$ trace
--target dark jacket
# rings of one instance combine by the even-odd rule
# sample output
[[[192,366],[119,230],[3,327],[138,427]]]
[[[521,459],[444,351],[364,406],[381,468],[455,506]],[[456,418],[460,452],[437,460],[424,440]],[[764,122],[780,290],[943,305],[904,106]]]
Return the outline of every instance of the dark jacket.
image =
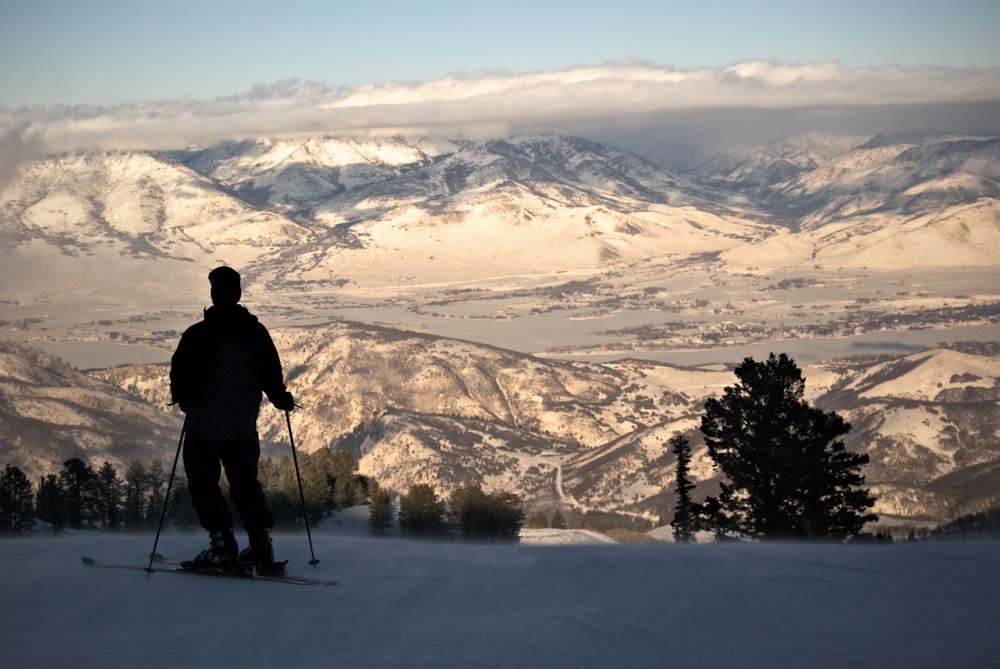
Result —
[[[191,435],[207,439],[222,440],[242,439],[256,434],[256,424],[263,393],[281,409],[289,402],[278,353],[266,328],[246,309],[240,305],[212,306],[205,311],[204,320],[193,325],[185,331],[172,358],[170,375],[172,399],[186,414],[186,429]]]

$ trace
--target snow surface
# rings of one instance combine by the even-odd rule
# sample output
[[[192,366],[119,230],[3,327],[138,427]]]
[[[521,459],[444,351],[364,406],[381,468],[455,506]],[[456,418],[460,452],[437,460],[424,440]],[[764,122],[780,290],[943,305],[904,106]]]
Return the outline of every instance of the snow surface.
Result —
[[[889,545],[824,546],[801,544],[607,544],[588,532],[529,531],[519,546],[489,546],[369,537],[347,524],[317,528],[312,535],[319,568],[308,567],[309,549],[305,533],[276,536],[276,552],[290,559],[292,573],[339,580],[339,585],[312,587],[88,568],[79,561],[84,554],[109,563],[146,564],[153,535],[111,535],[80,532],[1,540],[0,658],[10,668],[165,667],[540,667],[548,669],[592,667],[722,668],[727,667],[1000,667],[1000,546],[996,543],[909,543]],[[185,559],[205,545],[204,535],[170,532],[160,538],[159,551]]]

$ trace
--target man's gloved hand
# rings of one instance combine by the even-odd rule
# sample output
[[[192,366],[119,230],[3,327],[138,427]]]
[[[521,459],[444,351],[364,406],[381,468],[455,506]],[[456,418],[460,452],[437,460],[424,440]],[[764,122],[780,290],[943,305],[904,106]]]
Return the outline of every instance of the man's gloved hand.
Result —
[[[277,409],[284,411],[292,411],[295,407],[294,399],[291,393],[286,390],[283,395],[276,398],[272,403]]]

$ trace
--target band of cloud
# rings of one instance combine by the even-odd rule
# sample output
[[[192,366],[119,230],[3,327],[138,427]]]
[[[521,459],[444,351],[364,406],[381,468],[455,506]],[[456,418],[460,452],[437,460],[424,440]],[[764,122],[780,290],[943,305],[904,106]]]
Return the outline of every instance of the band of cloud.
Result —
[[[521,74],[485,72],[449,76],[426,82],[402,82],[348,89],[335,88],[319,82],[290,80],[258,85],[244,94],[202,101],[157,101],[107,107],[36,107],[0,110],[0,143],[49,153],[85,149],[145,149],[174,148],[243,137],[330,134],[419,133],[480,134],[522,124],[558,124],[610,118],[641,117],[680,110],[740,108],[785,109],[801,107],[948,104],[1000,100],[1000,69],[908,68],[893,66],[852,69],[835,62],[796,65],[769,61],[745,61],[725,68],[677,69],[627,59],[599,65]]]

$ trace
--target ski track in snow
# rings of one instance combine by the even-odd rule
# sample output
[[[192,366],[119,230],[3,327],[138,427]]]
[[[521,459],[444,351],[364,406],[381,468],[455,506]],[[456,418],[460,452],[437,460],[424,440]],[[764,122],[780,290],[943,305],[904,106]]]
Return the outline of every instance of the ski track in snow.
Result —
[[[318,569],[308,567],[309,549],[304,534],[277,534],[276,551],[290,560],[292,573],[340,581],[336,587],[306,587],[87,568],[79,561],[84,554],[108,562],[145,565],[153,535],[112,535],[82,532],[0,540],[2,606],[0,652],[5,668],[201,667],[543,667],[549,669],[592,667],[722,668],[737,667],[998,667],[1000,647],[996,626],[1000,609],[1000,554],[997,543],[923,543],[868,546],[827,546],[796,544],[605,544],[582,532],[533,531],[519,546],[490,546],[367,537],[356,528],[334,526],[313,532]],[[204,546],[202,534],[169,532],[160,537],[159,551],[173,557],[188,557]]]

